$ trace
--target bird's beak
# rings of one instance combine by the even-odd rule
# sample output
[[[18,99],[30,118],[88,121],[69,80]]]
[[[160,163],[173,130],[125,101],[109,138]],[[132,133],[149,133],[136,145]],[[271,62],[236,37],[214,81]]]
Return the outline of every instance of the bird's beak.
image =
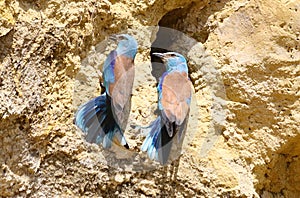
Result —
[[[166,59],[164,54],[162,53],[153,53],[151,54],[157,57],[161,58],[161,60],[165,61]]]
[[[114,35],[110,35],[109,38],[111,40],[115,41],[115,42],[119,41],[119,36],[116,34],[112,34]]]

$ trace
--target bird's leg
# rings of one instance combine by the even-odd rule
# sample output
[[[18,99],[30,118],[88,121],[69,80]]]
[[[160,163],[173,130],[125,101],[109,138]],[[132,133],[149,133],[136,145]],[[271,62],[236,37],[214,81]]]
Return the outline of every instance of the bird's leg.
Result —
[[[166,165],[167,166],[163,166],[162,170],[163,168],[163,181],[165,184],[168,180],[168,166]]]
[[[178,160],[177,158],[174,162],[174,171],[173,180],[176,181],[177,180],[177,176],[179,168],[180,163],[180,159],[182,155],[181,154],[178,158]]]

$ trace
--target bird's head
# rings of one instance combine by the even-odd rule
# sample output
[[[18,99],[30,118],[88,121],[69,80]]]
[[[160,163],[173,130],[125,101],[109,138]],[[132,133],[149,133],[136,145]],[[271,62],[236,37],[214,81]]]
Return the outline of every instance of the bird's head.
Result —
[[[116,34],[109,37],[110,39],[115,41],[118,42],[118,45],[116,50],[118,55],[123,55],[128,57],[134,59],[137,52],[137,41],[131,36],[127,34]]]
[[[167,68],[167,71],[174,71],[172,70],[182,71],[187,73],[188,71],[187,63],[185,57],[182,55],[178,53],[174,52],[167,52],[165,53],[151,53],[154,55],[158,57],[163,61]]]

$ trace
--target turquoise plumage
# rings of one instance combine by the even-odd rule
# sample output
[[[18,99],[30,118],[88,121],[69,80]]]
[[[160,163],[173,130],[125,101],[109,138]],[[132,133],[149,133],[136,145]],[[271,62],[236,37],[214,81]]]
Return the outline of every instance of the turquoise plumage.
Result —
[[[146,150],[150,159],[158,161],[163,165],[169,161],[179,157],[184,136],[186,130],[187,124],[192,93],[192,85],[188,77],[188,69],[186,59],[181,54],[174,52],[168,52],[166,53],[153,53],[153,55],[160,57],[166,66],[166,72],[163,74],[157,87],[159,96],[158,101],[158,107],[160,111],[158,118],[147,127],[150,131],[147,135],[142,145],[141,150],[145,152]],[[170,156],[173,144],[176,144],[177,151]]]
[[[86,135],[86,140],[91,143],[102,144],[104,148],[110,148],[113,143],[129,148],[123,133],[128,121],[128,115],[130,110],[131,100],[131,95],[134,77],[134,59],[137,52],[137,43],[134,38],[127,34],[122,34],[116,35],[110,38],[118,42],[116,50],[111,51],[104,63],[103,68],[103,76],[105,89],[106,89],[104,94],[95,98],[80,106],[75,116],[75,123]]]

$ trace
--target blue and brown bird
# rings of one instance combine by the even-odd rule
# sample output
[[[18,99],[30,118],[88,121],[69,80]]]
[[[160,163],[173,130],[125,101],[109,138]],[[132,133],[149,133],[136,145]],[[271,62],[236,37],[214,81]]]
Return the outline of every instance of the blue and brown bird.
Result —
[[[103,76],[105,91],[105,93],[95,98],[80,106],[75,116],[75,123],[86,135],[86,140],[91,143],[102,144],[104,148],[110,148],[113,142],[114,144],[123,146],[128,149],[129,147],[123,134],[125,128],[127,124],[131,103],[131,96],[134,78],[134,61],[137,51],[137,41],[131,36],[127,34],[112,35],[110,39],[118,42],[117,48],[110,52],[103,65]]]
[[[166,70],[161,77],[157,88],[158,90],[158,103],[159,115],[156,120],[151,123],[148,127],[149,131],[142,145],[141,150],[148,153],[149,158],[158,161],[164,166],[170,158],[171,149],[173,144],[178,148],[171,160],[179,157],[187,125],[189,114],[192,92],[192,85],[188,75],[188,69],[186,60],[183,55],[175,52],[167,52],[165,53],[153,53],[153,55],[158,57],[162,60],[166,67]]]

